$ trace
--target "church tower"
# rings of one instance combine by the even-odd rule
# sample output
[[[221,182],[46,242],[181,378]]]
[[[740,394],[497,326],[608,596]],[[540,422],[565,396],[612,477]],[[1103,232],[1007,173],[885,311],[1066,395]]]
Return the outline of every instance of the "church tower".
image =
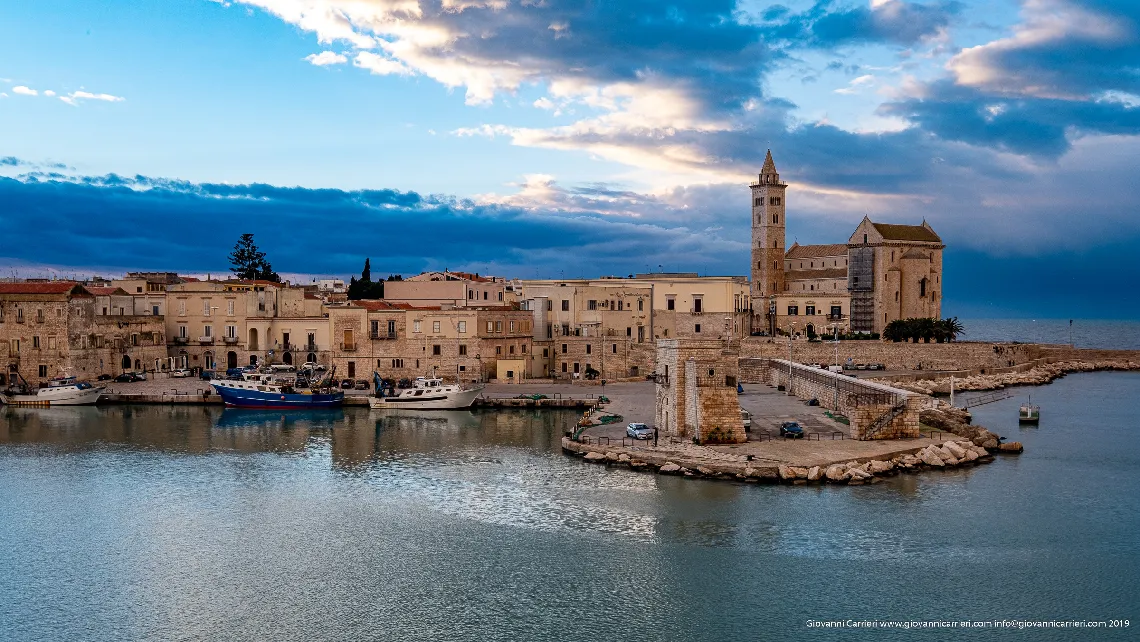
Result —
[[[785,192],[788,184],[781,182],[769,149],[757,181],[751,182],[752,208],[752,241],[751,294],[754,319],[753,330],[771,330],[773,319],[767,319],[770,304],[774,304],[774,297],[784,290],[785,224]]]

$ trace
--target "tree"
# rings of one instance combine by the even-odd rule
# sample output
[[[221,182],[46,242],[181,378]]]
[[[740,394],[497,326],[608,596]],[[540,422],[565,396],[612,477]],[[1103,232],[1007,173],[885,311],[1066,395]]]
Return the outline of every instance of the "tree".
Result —
[[[381,299],[384,295],[384,281],[373,282],[371,278],[370,259],[366,258],[362,272],[359,280],[354,277],[351,278],[348,288],[347,297],[350,300],[373,299]]]
[[[361,275],[361,280],[367,282],[371,281],[370,259],[366,258],[363,269]]]
[[[236,278],[244,280],[265,280],[280,282],[280,276],[274,271],[265,257],[265,253],[259,250],[254,241],[253,234],[242,234],[229,257],[231,265],[231,270]]]

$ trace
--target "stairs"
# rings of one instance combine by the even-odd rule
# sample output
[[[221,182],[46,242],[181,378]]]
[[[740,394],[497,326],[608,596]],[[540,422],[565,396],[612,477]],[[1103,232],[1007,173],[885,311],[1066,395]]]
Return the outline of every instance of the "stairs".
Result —
[[[903,401],[893,406],[868,426],[865,435],[861,438],[866,439],[872,439],[885,428],[891,424],[891,422],[902,414],[907,410],[907,404],[905,398]]]

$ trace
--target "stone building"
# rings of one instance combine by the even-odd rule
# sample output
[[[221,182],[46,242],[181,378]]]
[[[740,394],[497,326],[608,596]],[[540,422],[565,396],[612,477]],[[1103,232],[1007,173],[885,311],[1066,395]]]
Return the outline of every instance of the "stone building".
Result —
[[[399,281],[387,281],[384,285],[384,300],[397,303],[406,303],[418,307],[448,305],[456,307],[485,306],[502,305],[508,303],[506,294],[507,284],[506,280],[500,277],[492,277],[463,272],[434,271],[424,273]]]
[[[743,424],[736,388],[739,376],[739,350],[726,340],[698,339],[659,339],[657,343],[657,357],[655,423],[661,433],[704,444],[719,443],[740,443],[747,440]]]
[[[0,353],[2,384],[10,383],[16,374],[34,384],[62,375],[72,375],[82,379],[93,379],[102,374],[113,376],[125,371],[162,370],[168,366],[162,316],[125,314],[103,315],[96,308],[96,296],[78,283],[63,281],[32,283],[0,283]]]
[[[357,300],[345,306],[329,307],[328,322],[333,342],[330,363],[337,366],[337,378],[365,379],[371,381],[373,370],[386,378],[414,378],[420,376],[438,376],[447,380],[467,383],[501,379],[517,382],[527,378],[527,373],[516,366],[507,369],[499,376],[499,361],[509,361],[525,364],[533,351],[532,314],[515,306],[452,307],[448,306],[415,306],[383,300]]]
[[[299,364],[310,361],[325,362],[331,354],[329,324],[318,298],[304,289],[269,281],[197,281],[168,285],[166,292],[168,314],[165,318],[167,334],[170,338],[169,354],[183,367],[200,367],[204,369],[226,368],[263,363]]]
[[[876,223],[865,217],[845,244],[793,245],[785,250],[786,198],[787,183],[781,180],[769,150],[758,180],[752,183],[752,331],[821,334],[837,331],[881,332],[892,319],[941,316],[941,271],[943,243],[927,222],[915,225]]]
[[[160,316],[165,315],[165,293],[167,286],[190,280],[197,280],[190,277],[180,277],[177,273],[169,272],[129,272],[121,279],[114,279],[109,285],[113,287],[120,287],[129,295],[133,297],[134,309],[134,314]]]

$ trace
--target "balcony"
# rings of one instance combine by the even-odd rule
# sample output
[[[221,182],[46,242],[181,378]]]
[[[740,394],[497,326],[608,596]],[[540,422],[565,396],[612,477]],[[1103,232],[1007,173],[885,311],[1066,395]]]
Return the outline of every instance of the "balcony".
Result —
[[[836,322],[842,321],[845,317],[845,315],[839,314],[827,314],[826,317],[827,321]]]
[[[223,339],[226,344],[238,344],[239,338],[235,336],[227,336],[223,338]]]
[[[200,344],[214,344],[214,336],[201,336],[197,338]]]
[[[189,337],[183,336],[175,336],[172,341],[177,345],[186,345],[189,341]]]
[[[370,339],[375,340],[392,340],[397,339],[397,333],[394,331],[390,332],[374,332],[370,333]]]
[[[298,347],[298,351],[318,352],[318,348],[317,344],[313,343],[308,343]]]

